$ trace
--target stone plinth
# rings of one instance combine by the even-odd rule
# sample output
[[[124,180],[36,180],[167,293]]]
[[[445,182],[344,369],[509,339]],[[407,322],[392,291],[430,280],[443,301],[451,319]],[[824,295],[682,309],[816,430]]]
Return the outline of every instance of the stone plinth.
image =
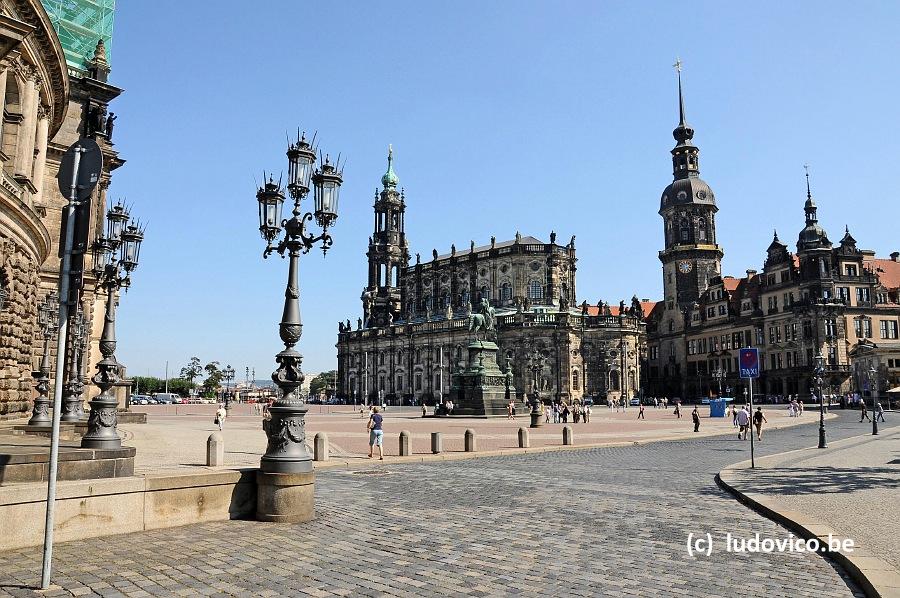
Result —
[[[291,474],[268,473],[260,471],[257,474],[257,520],[284,523],[295,523],[309,521],[315,517],[314,505],[314,472],[295,473]]]
[[[508,402],[507,387],[509,383],[507,374],[500,370],[497,360],[498,346],[493,342],[475,340],[468,345],[468,366],[465,370],[453,374],[451,382],[451,396],[454,403],[453,415],[482,417],[506,415]]]

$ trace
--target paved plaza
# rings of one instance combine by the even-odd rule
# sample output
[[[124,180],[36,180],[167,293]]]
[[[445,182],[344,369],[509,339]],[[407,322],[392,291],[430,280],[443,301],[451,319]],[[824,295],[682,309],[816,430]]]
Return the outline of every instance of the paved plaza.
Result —
[[[336,595],[359,596],[515,595],[528,596],[850,596],[862,594],[844,575],[821,556],[805,554],[734,554],[715,549],[710,556],[687,556],[686,535],[711,533],[717,540],[727,533],[785,538],[788,531],[742,506],[713,482],[719,469],[746,458],[749,444],[727,436],[629,446],[417,464],[373,463],[370,468],[320,471],[317,486],[317,519],[309,524],[286,525],[228,521],[61,544],[56,547],[54,583],[63,588],[44,595],[160,596],[181,595],[244,596]],[[40,547],[0,554],[0,595],[30,596],[39,577]],[[812,446],[816,440],[815,424],[768,433],[758,447],[760,455]],[[831,440],[865,433],[849,412],[828,423]]]
[[[159,471],[205,464],[206,439],[218,427],[212,422],[215,405],[182,405],[178,406],[148,406],[136,408],[148,412],[148,424],[124,424],[120,426],[126,444],[138,448],[135,466],[137,471]],[[392,457],[399,454],[398,436],[401,430],[410,431],[413,455],[430,454],[430,433],[442,432],[444,449],[447,453],[462,453],[464,430],[472,428],[476,433],[479,452],[517,448],[517,429],[529,425],[529,416],[520,414],[514,421],[504,417],[486,419],[421,417],[420,408],[388,408],[384,414],[385,454]],[[576,443],[580,445],[644,442],[661,439],[690,438],[694,436],[689,407],[682,408],[683,416],[679,421],[672,410],[645,408],[645,420],[637,420],[638,409],[633,407],[618,413],[605,407],[596,408],[590,423],[568,423],[573,427]],[[365,458],[368,448],[367,417],[353,411],[351,407],[334,407],[311,405],[306,421],[307,441],[311,448],[313,436],[320,431],[328,434],[332,457],[352,462]],[[265,436],[261,429],[261,416],[254,414],[253,405],[235,405],[225,425],[225,463],[229,466],[257,466],[266,446]],[[562,446],[562,424],[551,424],[529,430],[531,447]],[[766,408],[769,429],[796,425],[817,418],[819,413],[810,411],[801,418],[790,418],[783,407]],[[709,407],[703,406],[700,436],[734,433],[731,418],[707,418]]]

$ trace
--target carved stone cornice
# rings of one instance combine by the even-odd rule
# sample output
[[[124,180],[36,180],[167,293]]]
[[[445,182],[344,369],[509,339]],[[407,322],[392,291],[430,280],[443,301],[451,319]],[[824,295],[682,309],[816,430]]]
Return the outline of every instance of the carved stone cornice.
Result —
[[[50,20],[49,16],[39,0],[9,0],[23,21],[36,28],[34,32],[28,39],[26,43],[33,44],[39,54],[48,78],[46,84],[52,98],[53,112],[50,130],[50,136],[55,135],[63,123],[68,106],[69,88],[69,77],[64,52]]]

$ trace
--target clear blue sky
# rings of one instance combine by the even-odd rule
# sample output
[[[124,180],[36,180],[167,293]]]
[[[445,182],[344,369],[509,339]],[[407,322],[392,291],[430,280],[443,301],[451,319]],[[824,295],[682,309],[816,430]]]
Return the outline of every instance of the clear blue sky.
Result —
[[[682,58],[687,116],[701,151],[701,174],[716,192],[719,207],[718,238],[725,250],[724,273],[740,275],[748,268],[760,268],[774,227],[793,248],[803,223],[804,163],[809,163],[820,219],[835,242],[847,222],[860,245],[884,255],[900,248],[896,175],[900,152],[897,106],[900,4],[888,2],[651,3],[611,2],[180,2],[119,2],[113,45],[112,82],[127,90],[111,107],[118,115],[115,144],[128,163],[115,174],[110,197],[124,197],[149,224],[140,267],[119,311],[119,357],[132,374],[162,375],[166,359],[174,373],[193,355],[234,365],[241,380],[248,365],[263,379],[273,370],[287,263],[277,257],[262,261],[254,193],[263,170],[286,170],[285,133],[298,127],[318,130],[323,150],[348,157],[334,247],[325,260],[315,251],[301,261],[304,371],[334,368],[337,321],[360,316],[374,192],[385,169],[388,143],[395,148],[395,167],[407,195],[406,230],[414,253],[512,237],[517,230],[546,240],[552,228],[564,240],[577,234],[579,301],[657,298],[661,292],[659,195],[671,179],[670,151],[678,115],[673,60]]]

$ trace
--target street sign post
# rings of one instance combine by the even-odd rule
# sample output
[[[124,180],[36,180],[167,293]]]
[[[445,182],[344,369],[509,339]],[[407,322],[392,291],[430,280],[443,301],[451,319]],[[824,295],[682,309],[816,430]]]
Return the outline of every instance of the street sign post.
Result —
[[[82,217],[83,241],[76,241],[76,213],[83,204],[88,204],[90,196],[99,179],[102,168],[102,154],[96,142],[91,139],[80,139],[67,150],[61,161],[58,179],[61,193],[70,200],[63,212],[60,243],[61,253],[61,263],[59,283],[59,325],[57,342],[54,396],[45,526],[41,589],[47,590],[50,584],[58,458],[62,396],[66,349],[66,337],[70,303],[74,304],[70,292],[72,288],[79,289],[80,283],[72,285],[73,247],[79,244],[79,262],[83,265],[83,253],[87,251],[87,236],[89,213],[89,204],[86,217]]]
[[[755,468],[753,428],[753,379],[759,377],[760,366],[759,359],[759,352],[757,348],[741,348],[739,351],[739,363],[740,377],[748,379],[749,393],[749,412],[750,418],[749,422],[750,426],[749,432],[750,436],[751,468]]]

